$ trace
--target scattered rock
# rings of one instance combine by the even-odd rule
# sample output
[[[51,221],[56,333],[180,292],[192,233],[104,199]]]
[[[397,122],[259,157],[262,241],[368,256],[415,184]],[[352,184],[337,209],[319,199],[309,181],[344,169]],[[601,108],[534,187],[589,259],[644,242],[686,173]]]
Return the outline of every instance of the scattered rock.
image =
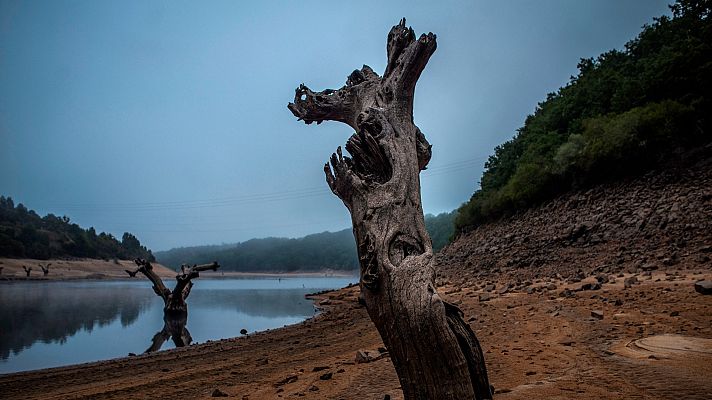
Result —
[[[317,304],[322,305],[329,305],[331,304],[331,300],[329,299],[324,299],[322,300]]]
[[[638,283],[638,281],[636,277],[634,276],[630,276],[632,277],[625,278],[624,281],[624,288],[629,288]]]
[[[704,295],[708,295],[712,294],[712,281],[699,281],[694,284],[694,285],[696,292],[697,292]]]
[[[479,295],[479,302],[486,302],[490,300],[491,299],[491,295],[488,293],[484,293]]]
[[[333,374],[332,375],[331,371],[320,376],[320,380],[330,380],[332,378]]]
[[[243,328],[243,329],[240,330],[240,334],[245,335],[249,332],[247,330]]]
[[[326,370],[330,367],[327,366],[317,366],[313,368],[312,372],[317,372],[321,371]]]
[[[356,363],[366,363],[370,362],[375,361],[383,357],[385,353],[381,353],[377,351],[363,350],[358,350],[355,359]]]
[[[591,316],[599,320],[602,320],[604,317],[603,311],[597,310],[592,310],[591,312]]]
[[[215,388],[212,393],[211,396],[214,397],[229,397],[229,394],[217,388]]]
[[[279,381],[275,384],[276,387],[295,382],[298,380],[298,375],[296,374],[290,374],[290,375],[283,379]]]

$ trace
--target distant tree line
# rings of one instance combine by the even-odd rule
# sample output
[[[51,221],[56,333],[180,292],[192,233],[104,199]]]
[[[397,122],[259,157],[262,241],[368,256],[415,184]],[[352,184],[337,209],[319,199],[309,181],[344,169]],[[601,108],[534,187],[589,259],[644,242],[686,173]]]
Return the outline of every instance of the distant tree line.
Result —
[[[84,229],[69,220],[68,216],[58,217],[52,214],[41,217],[34,211],[28,209],[20,202],[16,207],[11,197],[0,196],[0,257],[43,259],[72,257],[81,258],[110,259],[125,259],[142,258],[155,261],[153,254],[133,235],[127,232],[123,234],[121,242],[110,234],[104,232],[97,234],[93,227]]]
[[[541,102],[512,139],[497,147],[486,163],[479,187],[468,202],[459,208],[455,223],[457,232],[463,232],[483,223],[511,214],[551,198],[565,191],[642,172],[679,153],[710,142],[712,75],[712,28],[710,22],[712,2],[708,0],[678,0],[671,7],[673,17],[663,16],[645,26],[637,37],[626,44],[624,51],[613,50],[594,58],[582,59],[578,65],[579,73],[567,84]]]
[[[177,248],[156,253],[156,258],[161,264],[177,269],[182,263],[201,264],[217,260],[224,271],[263,272],[321,271],[328,269],[339,271],[357,270],[359,266],[354,237],[351,228],[336,232],[323,232],[295,239],[285,238],[274,238],[252,239],[241,243]],[[454,213],[443,213],[436,216],[426,215],[426,227],[432,238],[435,252],[446,244],[454,229],[453,223]]]

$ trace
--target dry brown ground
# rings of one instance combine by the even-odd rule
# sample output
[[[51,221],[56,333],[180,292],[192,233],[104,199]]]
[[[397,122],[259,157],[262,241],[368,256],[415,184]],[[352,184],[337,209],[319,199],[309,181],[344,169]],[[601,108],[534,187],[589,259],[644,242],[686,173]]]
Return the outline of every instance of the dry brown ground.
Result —
[[[71,260],[52,260],[18,259],[0,258],[0,267],[3,267],[0,279],[27,279],[22,266],[32,267],[29,279],[45,279],[54,280],[90,278],[95,279],[103,279],[130,278],[124,270],[128,269],[133,270],[137,267],[133,261],[127,260],[108,261],[91,259]],[[175,277],[176,273],[161,264],[153,263],[155,271],[162,277]],[[48,275],[44,277],[40,264],[45,265],[51,263]]]
[[[575,298],[557,296],[565,284],[552,291],[531,294],[517,293],[495,294],[490,301],[479,302],[479,292],[467,287],[447,286],[439,289],[444,298],[460,304],[483,345],[496,399],[622,399],[709,399],[712,392],[712,296],[703,296],[694,291],[692,281],[712,278],[712,270],[697,271],[683,270],[676,276],[658,272],[641,284],[624,291],[621,283],[603,285],[602,290],[577,292]],[[402,399],[398,381],[389,357],[361,365],[353,362],[358,349],[376,349],[383,345],[364,309],[355,301],[359,288],[348,288],[320,296],[331,300],[326,312],[304,323],[243,338],[218,341],[141,356],[39,371],[0,376],[0,399],[148,399],[163,398],[208,399],[216,388],[224,391],[232,398],[253,400],[291,398],[324,399],[383,399],[387,393],[393,399]],[[591,317],[591,310],[603,311],[603,320]]]

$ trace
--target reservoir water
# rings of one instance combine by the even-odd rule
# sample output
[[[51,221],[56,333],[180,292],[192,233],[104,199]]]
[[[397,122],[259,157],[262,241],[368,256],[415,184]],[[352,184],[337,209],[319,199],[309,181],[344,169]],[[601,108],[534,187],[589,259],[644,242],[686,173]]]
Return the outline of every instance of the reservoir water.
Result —
[[[130,353],[140,354],[148,350],[163,350],[175,347],[174,337],[166,334],[168,325],[163,320],[163,302],[153,291],[148,280],[129,281],[85,281],[17,282],[0,284],[0,374],[88,362],[126,356]],[[238,336],[242,328],[251,333],[300,322],[315,315],[314,304],[303,295],[329,289],[336,289],[357,281],[356,277],[291,277],[287,278],[235,279],[197,279],[188,299],[188,317],[180,336],[193,344]]]

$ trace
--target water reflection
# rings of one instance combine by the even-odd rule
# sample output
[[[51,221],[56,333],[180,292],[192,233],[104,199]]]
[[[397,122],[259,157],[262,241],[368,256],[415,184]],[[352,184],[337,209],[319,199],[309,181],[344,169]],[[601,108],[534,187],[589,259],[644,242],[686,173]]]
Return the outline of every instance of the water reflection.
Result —
[[[81,330],[92,332],[95,328],[107,325],[119,317],[122,326],[127,326],[136,321],[142,311],[151,304],[152,293],[146,293],[146,287],[133,285],[116,288],[122,290],[113,290],[84,284],[50,283],[32,283],[4,284],[0,286],[0,358],[6,360],[12,351],[15,355],[36,342],[64,344],[67,339]]]
[[[353,278],[297,278],[277,280],[259,279],[204,280],[194,287],[190,299],[190,309],[186,319],[164,319],[163,302],[154,294],[149,281],[21,282],[0,284],[0,374],[125,356],[131,353],[150,352],[212,340],[239,336],[242,329],[252,332],[275,328],[300,322],[314,314],[313,302],[304,298],[304,294],[326,289],[346,286]]]
[[[175,347],[182,347],[190,345],[192,341],[192,338],[186,326],[187,322],[187,315],[177,317],[165,315],[164,318],[164,325],[162,330],[157,332],[152,338],[150,347],[143,353],[150,353],[160,350],[163,345],[168,339],[172,340]]]

